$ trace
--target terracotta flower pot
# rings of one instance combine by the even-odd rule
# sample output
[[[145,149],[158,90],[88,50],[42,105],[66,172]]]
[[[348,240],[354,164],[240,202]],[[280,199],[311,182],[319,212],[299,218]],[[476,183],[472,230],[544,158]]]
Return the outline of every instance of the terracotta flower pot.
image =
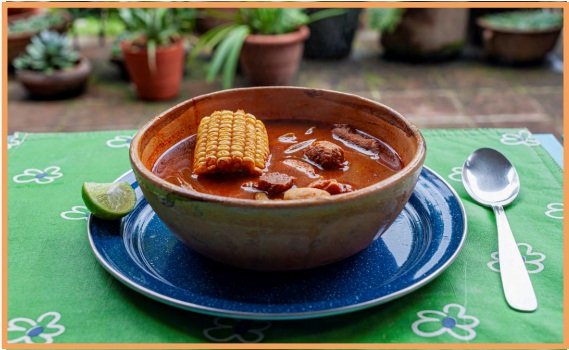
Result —
[[[84,92],[92,70],[91,62],[87,58],[82,57],[77,65],[73,69],[57,71],[50,75],[46,75],[45,73],[28,70],[16,70],[15,77],[29,93],[34,98],[50,99],[70,97],[76,96]]]
[[[241,50],[240,57],[240,63],[244,73],[254,85],[290,85],[297,71],[303,55],[304,42],[308,37],[310,33],[309,28],[303,25],[298,31],[281,35],[249,35],[246,39]]]
[[[512,64],[531,64],[541,62],[550,51],[555,47],[561,32],[562,26],[552,28],[543,30],[521,30],[501,28],[493,26],[482,18],[478,18],[477,23],[482,29],[482,35],[484,55],[487,59]]]
[[[156,71],[152,71],[149,65],[149,58],[146,49],[142,49],[134,45],[130,42],[121,42],[121,49],[123,53],[126,67],[131,80],[135,87],[137,95],[144,100],[165,100],[175,98],[179,93],[181,83],[183,74],[184,58],[184,46],[182,40],[178,40],[171,45],[166,47],[158,47],[156,51]]]

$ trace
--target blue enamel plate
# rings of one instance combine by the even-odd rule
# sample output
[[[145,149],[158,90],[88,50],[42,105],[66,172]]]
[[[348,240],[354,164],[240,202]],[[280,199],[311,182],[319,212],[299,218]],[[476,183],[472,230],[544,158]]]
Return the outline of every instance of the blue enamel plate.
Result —
[[[389,230],[362,252],[334,264],[303,271],[287,272],[257,272],[233,268],[210,260],[194,252],[175,237],[155,214],[142,194],[132,172],[127,173],[116,181],[130,181],[138,196],[135,209],[120,221],[108,222],[89,216],[88,236],[95,255],[104,268],[124,284],[149,297],[173,306],[205,314],[246,319],[280,320],[313,318],[350,312],[381,304],[407,294],[425,285],[446,269],[458,255],[465,241],[467,224],[464,208],[455,191],[438,175],[428,168],[424,168],[409,202]]]

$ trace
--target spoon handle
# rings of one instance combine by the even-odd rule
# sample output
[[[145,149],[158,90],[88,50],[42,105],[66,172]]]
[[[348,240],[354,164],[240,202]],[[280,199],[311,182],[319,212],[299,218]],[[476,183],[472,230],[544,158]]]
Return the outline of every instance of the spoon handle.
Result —
[[[505,297],[509,305],[513,308],[522,311],[533,311],[537,309],[537,301],[533,287],[523,259],[521,255],[513,235],[504,210],[502,206],[492,206],[497,220],[499,257],[500,271]]]

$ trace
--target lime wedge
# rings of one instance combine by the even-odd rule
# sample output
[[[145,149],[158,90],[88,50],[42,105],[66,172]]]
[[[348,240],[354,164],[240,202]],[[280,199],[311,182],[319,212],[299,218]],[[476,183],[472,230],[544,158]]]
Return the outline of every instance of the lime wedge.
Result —
[[[84,182],[82,188],[82,198],[88,210],[95,216],[101,219],[108,220],[117,220],[126,215],[134,209],[136,202],[136,196],[135,192],[128,182],[99,183],[89,182]]]

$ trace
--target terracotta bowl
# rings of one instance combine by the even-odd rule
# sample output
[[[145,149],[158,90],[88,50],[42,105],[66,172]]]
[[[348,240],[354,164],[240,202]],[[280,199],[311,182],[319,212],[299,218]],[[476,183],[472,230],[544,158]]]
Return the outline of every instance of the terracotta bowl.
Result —
[[[350,94],[324,90],[295,87],[260,87],[226,90],[195,97],[177,105],[155,117],[142,128],[133,139],[130,150],[130,159],[136,179],[146,199],[163,223],[180,239],[194,250],[216,261],[247,269],[280,271],[311,268],[335,262],[360,252],[386,231],[400,213],[413,191],[422,168],[426,152],[426,144],[419,130],[396,111],[380,103]],[[151,169],[162,153],[181,140],[195,133],[201,119],[215,111],[224,109],[234,110],[242,109],[264,120],[292,118],[337,123],[347,123],[388,143],[397,151],[405,165],[401,171],[376,184],[353,192],[331,196],[328,200],[312,199],[262,202],[211,195],[184,189],[167,182],[152,173]]]

